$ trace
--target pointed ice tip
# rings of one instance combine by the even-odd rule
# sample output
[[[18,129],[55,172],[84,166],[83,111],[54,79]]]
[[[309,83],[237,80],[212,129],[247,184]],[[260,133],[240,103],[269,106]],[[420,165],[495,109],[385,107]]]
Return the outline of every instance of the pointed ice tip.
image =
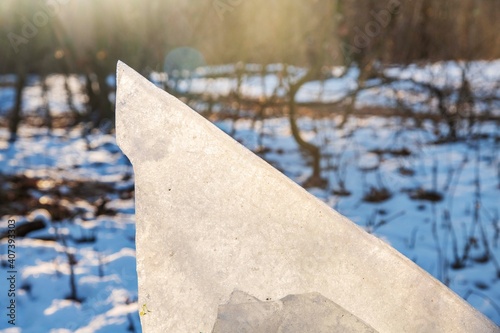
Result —
[[[120,60],[118,60],[117,65],[116,73],[117,77],[117,81],[115,82],[118,82],[118,80],[122,71],[123,71],[125,67],[128,67],[125,63]]]
[[[131,67],[127,65],[127,64],[120,60],[118,60],[117,65],[117,72],[120,71],[122,71],[126,69],[131,69]]]
[[[195,124],[205,129],[209,124],[203,117],[173,96],[158,87],[122,61],[118,61],[116,75],[116,131],[117,143],[133,164],[138,158],[142,161],[153,160],[157,161],[166,155],[169,145],[174,137],[172,134],[188,124],[191,128]],[[221,131],[212,127],[209,131]]]
[[[117,89],[119,85],[119,81],[121,80],[122,74],[124,74],[126,71],[129,75],[135,73],[139,74],[138,73],[125,63],[120,60],[118,60],[117,64],[116,75],[116,79]]]
[[[126,64],[118,59],[116,71],[116,108],[115,112],[116,116],[116,128],[117,142],[120,147],[127,156],[128,158],[132,160],[130,154],[132,150],[128,147],[134,142],[130,142],[135,138],[131,138],[127,133],[134,128],[134,120],[137,116],[136,113],[141,110],[136,107],[132,108],[127,108],[127,100],[134,99],[130,96],[141,95],[137,88],[143,87],[144,81],[147,81]]]

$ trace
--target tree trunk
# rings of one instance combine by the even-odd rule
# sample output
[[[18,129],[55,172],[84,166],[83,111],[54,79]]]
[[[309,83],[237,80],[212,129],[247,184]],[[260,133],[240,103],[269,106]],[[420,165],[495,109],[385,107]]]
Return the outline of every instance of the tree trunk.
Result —
[[[43,115],[45,124],[47,127],[49,135],[52,129],[52,123],[53,121],[51,112],[50,107],[48,92],[49,88],[47,82],[47,75],[42,75],[40,79],[41,86],[42,90],[42,99],[43,103],[42,110],[44,113]]]
[[[16,84],[15,89],[16,90],[15,103],[14,107],[10,116],[9,125],[10,137],[9,142],[15,142],[17,138],[17,133],[20,121],[21,121],[22,103],[22,95],[24,88],[26,84],[26,73],[24,68],[20,67],[17,74],[18,75]]]
[[[99,70],[96,74],[99,87],[99,123],[105,120],[110,120],[110,121],[114,120],[114,114],[111,102],[109,100],[109,89],[106,81],[107,77],[107,72]]]
[[[89,109],[87,113],[87,115],[91,118],[95,115],[96,109],[97,111],[99,107],[99,103],[98,98],[94,90],[94,81],[92,77],[93,75],[89,73],[88,72],[85,76],[85,88],[88,99],[87,106],[88,104]],[[87,120],[91,120],[93,119],[89,119]]]
[[[313,160],[312,163],[313,173],[308,182],[312,186],[320,186],[324,185],[324,180],[321,179],[321,168],[320,164],[321,158],[320,148],[306,141],[302,138],[300,130],[297,124],[297,108],[295,99],[298,91],[302,85],[311,80],[312,80],[316,73],[311,69],[307,74],[297,82],[290,85],[288,101],[289,113],[289,119],[292,136],[302,150],[310,154]]]

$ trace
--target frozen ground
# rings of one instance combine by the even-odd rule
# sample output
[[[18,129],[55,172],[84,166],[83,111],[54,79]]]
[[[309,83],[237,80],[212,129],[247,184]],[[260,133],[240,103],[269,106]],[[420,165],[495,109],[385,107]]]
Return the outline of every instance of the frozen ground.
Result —
[[[43,221],[46,227],[16,240],[17,298],[17,319],[15,327],[7,324],[3,308],[0,328],[8,332],[140,332],[140,327],[137,309],[137,278],[135,270],[135,243],[134,204],[132,196],[124,196],[121,190],[133,187],[133,178],[128,177],[132,172],[131,167],[116,145],[114,137],[99,134],[90,136],[87,142],[75,131],[57,130],[47,137],[46,130],[21,128],[20,138],[15,144],[0,146],[0,172],[4,174],[23,174],[30,178],[39,179],[28,190],[29,196],[36,199],[29,209],[29,214],[9,216],[19,225],[28,222]],[[68,253],[73,260],[78,302],[66,299],[70,294],[70,267]],[[1,273],[5,276],[8,263],[6,251],[8,241],[4,238],[1,242]],[[1,182],[0,193],[18,193],[16,183]],[[97,212],[96,203],[102,196],[111,199],[106,205],[107,211]],[[85,183],[92,185],[93,180],[108,185],[99,190],[85,189]],[[69,211],[71,212],[59,222],[48,212]],[[6,142],[7,131],[0,129],[0,142]],[[7,215],[0,221],[0,229],[4,230],[7,225]],[[0,293],[5,301],[7,292],[2,283]],[[19,202],[25,202],[20,196],[12,199]],[[84,181],[75,186],[71,181]],[[34,205],[48,208],[32,209]],[[76,197],[75,192],[83,192]]]
[[[498,259],[500,255],[498,240],[500,231],[498,198],[499,192],[500,139],[497,124],[485,124],[476,129],[481,139],[458,143],[435,144],[431,129],[415,128],[396,119],[372,117],[363,119],[352,118],[343,130],[333,130],[334,119],[312,120],[305,118],[300,123],[307,137],[323,147],[325,174],[331,181],[327,189],[311,188],[310,192],[320,198],[367,230],[389,243],[443,282],[489,317],[500,323],[500,292]],[[131,166],[118,149],[112,136],[96,133],[87,140],[81,139],[78,129],[68,132],[59,129],[46,136],[46,130],[23,128],[18,142],[0,148],[0,172],[5,173],[24,173],[29,177],[39,177],[48,181],[38,181],[31,193],[41,202],[57,200],[70,211],[78,212],[77,216],[56,223],[47,212],[40,209],[25,216],[12,216],[19,223],[41,218],[47,226],[16,241],[16,264],[18,271],[18,320],[16,328],[6,332],[116,332],[139,331],[134,241],[134,200],[110,192],[107,207],[117,214],[96,213],[96,202],[57,197],[54,193],[70,193],[61,180],[103,181],[119,190],[132,186]],[[263,131],[264,158],[300,184],[309,176],[310,169],[290,135],[287,121],[282,117],[255,124],[247,120],[237,121],[235,138],[255,151],[258,134]],[[65,299],[70,293],[70,268],[67,251],[77,260],[74,266],[79,302]],[[441,201],[423,196],[421,201],[413,197],[432,191],[444,196]],[[377,190],[388,189],[389,198],[377,197]],[[2,242],[2,262],[7,263],[5,238]],[[6,142],[8,132],[0,130],[0,142]],[[217,124],[224,130],[233,125],[226,121]],[[381,202],[366,202],[368,193]],[[7,222],[4,216],[0,225],[3,230]],[[5,328],[7,323],[2,319],[0,327]],[[49,191],[56,186],[57,192]],[[469,251],[463,260],[464,251]]]
[[[497,122],[475,123],[470,140],[451,143],[438,143],[438,133],[447,131],[425,120],[421,126],[407,120],[380,117],[350,118],[342,129],[338,129],[339,117],[320,119],[301,118],[299,123],[305,138],[320,146],[323,154],[323,176],[330,180],[327,189],[309,188],[310,192],[367,230],[390,244],[444,283],[500,325],[500,210],[500,133]],[[7,144],[7,129],[0,129],[0,198],[0,212],[7,215],[0,218],[0,235],[7,226],[7,218],[15,219],[18,225],[36,221],[43,222],[42,228],[16,240],[17,296],[17,326],[6,325],[4,310],[0,310],[0,332],[80,332],[140,332],[135,267],[133,180],[132,168],[117,146],[114,137],[96,131],[86,138],[81,137],[82,128],[49,131],[22,126],[17,143]],[[263,121],[239,120],[235,123],[227,119],[216,123],[223,131],[233,132],[236,139],[301,185],[311,174],[310,166],[292,138],[286,118],[274,118]],[[387,71],[387,75],[454,86],[461,74],[461,66],[452,63],[426,67],[411,66],[403,70],[394,68]],[[353,71],[338,79],[307,84],[299,93],[299,100],[336,100],[355,88],[357,74]],[[418,111],[418,101],[426,99],[425,94],[411,85],[398,93],[390,86],[363,93],[357,102],[371,105],[394,106],[396,96],[412,102]],[[476,95],[498,93],[500,61],[480,65],[469,73]],[[206,78],[207,73],[200,73],[198,78],[178,82],[180,87],[195,93],[205,91],[222,95],[234,89],[234,79]],[[62,76],[50,76],[49,105],[54,113],[66,112],[64,82]],[[277,76],[269,74],[263,79],[258,75],[246,77],[243,87],[246,94],[254,96],[273,91]],[[24,95],[26,113],[44,113],[38,80],[34,76]],[[0,114],[8,111],[12,105],[13,90],[5,87],[0,90]],[[0,279],[5,280],[8,262],[6,238],[0,240]],[[81,108],[84,97],[78,90],[82,79],[73,75],[70,81],[77,107]],[[78,301],[70,300],[72,269]],[[481,106],[495,113],[500,109],[491,103]],[[14,82],[15,77],[3,76],[0,82]],[[0,302],[8,291],[0,284]],[[443,68],[447,68],[442,82],[437,80]],[[230,66],[210,71],[232,70]],[[270,70],[278,70],[280,65],[272,65]],[[293,67],[297,76],[302,71]],[[11,175],[25,175],[14,179]]]

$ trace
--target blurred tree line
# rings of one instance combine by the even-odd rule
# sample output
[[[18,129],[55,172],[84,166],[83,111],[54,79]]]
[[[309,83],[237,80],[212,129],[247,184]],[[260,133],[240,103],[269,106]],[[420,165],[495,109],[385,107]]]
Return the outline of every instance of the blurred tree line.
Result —
[[[176,47],[189,46],[199,50],[210,64],[233,63],[238,61],[260,63],[287,63],[306,66],[311,59],[311,48],[318,52],[329,52],[326,61],[342,64],[348,56],[357,61],[368,57],[391,63],[406,63],[425,60],[474,59],[491,59],[500,57],[499,15],[500,2],[495,0],[314,0],[310,1],[290,0],[201,0],[191,1],[169,0],[126,0],[118,2],[114,0],[2,0],[0,4],[1,50],[0,73],[18,72],[22,66],[27,72],[90,73],[113,72],[116,60],[120,58],[136,68],[161,70],[166,53]]]
[[[500,57],[500,41],[499,28],[500,0],[310,0],[198,0],[194,1],[166,0],[1,0],[0,7],[0,74],[16,73],[15,89],[17,97],[10,118],[11,131],[15,133],[20,119],[21,93],[27,82],[27,75],[33,73],[44,77],[53,73],[82,75],[85,79],[84,92],[87,97],[87,116],[96,126],[103,120],[113,118],[113,107],[109,98],[110,88],[106,78],[115,71],[116,61],[120,59],[146,74],[151,71],[163,71],[167,52],[184,45],[198,50],[208,64],[243,63],[282,63],[298,65],[313,69],[307,79],[315,79],[322,66],[356,64],[369,76],[375,62],[404,64],[425,61],[467,59],[491,59]],[[71,92],[68,88],[68,105],[71,110]],[[74,111],[76,118],[83,116]]]

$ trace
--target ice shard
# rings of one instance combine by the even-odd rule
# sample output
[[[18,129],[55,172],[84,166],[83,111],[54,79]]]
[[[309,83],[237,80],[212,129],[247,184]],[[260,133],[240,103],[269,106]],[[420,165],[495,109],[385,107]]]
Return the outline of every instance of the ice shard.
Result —
[[[228,304],[234,290],[241,290],[259,300],[279,300],[289,295],[316,294],[335,303],[378,332],[500,332],[499,328],[453,292],[387,244],[362,230],[349,220],[318,200],[180,101],[154,85],[123,63],[119,62],[117,72],[116,129],[118,143],[133,165],[136,180],[137,268],[139,283],[139,306],[144,309],[141,318],[143,332],[196,333],[213,331],[220,305]]]

